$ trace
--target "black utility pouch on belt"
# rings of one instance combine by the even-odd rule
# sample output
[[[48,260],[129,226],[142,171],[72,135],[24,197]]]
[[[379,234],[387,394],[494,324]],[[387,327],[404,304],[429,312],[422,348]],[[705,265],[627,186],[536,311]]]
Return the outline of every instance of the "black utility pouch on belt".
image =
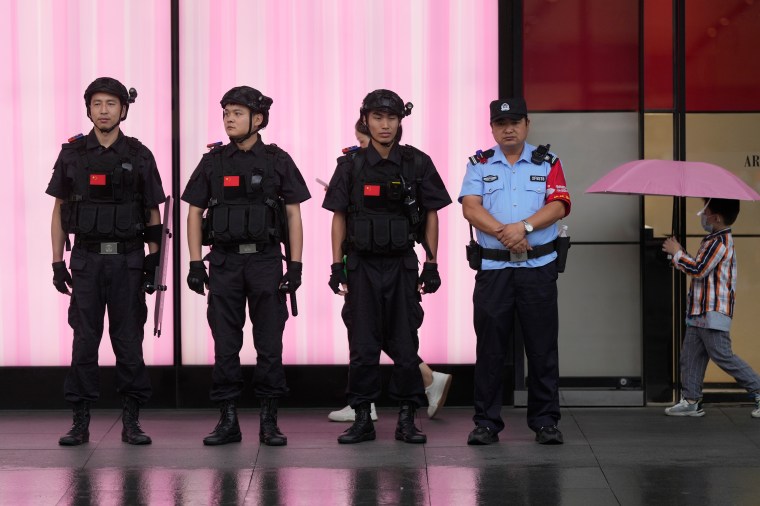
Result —
[[[570,237],[564,236],[566,237],[557,237],[555,240],[555,249],[557,253],[556,264],[558,274],[564,272],[569,249],[571,245],[570,241]]]
[[[473,228],[470,224],[469,230],[470,234],[470,241],[466,248],[466,256],[469,265],[471,269],[478,271],[482,268],[482,248],[475,240],[473,232]]]
[[[466,257],[470,268],[477,271],[481,269],[482,261],[482,249],[480,245],[472,239],[466,247]]]

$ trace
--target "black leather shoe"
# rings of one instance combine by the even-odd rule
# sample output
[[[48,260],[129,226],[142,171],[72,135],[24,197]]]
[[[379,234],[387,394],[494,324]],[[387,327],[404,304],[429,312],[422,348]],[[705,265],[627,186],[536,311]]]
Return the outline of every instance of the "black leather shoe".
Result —
[[[467,445],[487,445],[498,442],[499,440],[498,434],[494,432],[488,427],[480,426],[476,426],[468,436]]]
[[[355,408],[355,420],[351,427],[345,430],[337,439],[340,444],[353,444],[376,439],[376,434],[373,423],[371,419],[370,403],[363,403]]]
[[[539,444],[552,445],[564,444],[562,432],[554,424],[553,426],[541,427],[536,433],[535,439]]]

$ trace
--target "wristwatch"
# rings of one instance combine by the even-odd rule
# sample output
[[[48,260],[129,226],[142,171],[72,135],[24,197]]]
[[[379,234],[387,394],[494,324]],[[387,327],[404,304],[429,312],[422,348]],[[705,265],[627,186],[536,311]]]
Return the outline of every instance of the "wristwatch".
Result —
[[[531,233],[534,229],[534,227],[529,223],[525,220],[522,220],[526,233],[526,234]]]

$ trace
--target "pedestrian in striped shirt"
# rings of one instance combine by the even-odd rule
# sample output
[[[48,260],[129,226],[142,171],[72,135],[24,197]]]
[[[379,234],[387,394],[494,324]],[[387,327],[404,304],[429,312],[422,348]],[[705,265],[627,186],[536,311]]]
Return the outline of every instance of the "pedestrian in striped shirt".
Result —
[[[729,331],[733,314],[737,273],[735,251],[730,226],[737,218],[740,205],[737,199],[705,199],[705,207],[698,213],[703,229],[707,232],[695,257],[689,255],[674,237],[665,240],[662,249],[671,255],[674,267],[692,277],[686,316],[686,331],[680,361],[682,388],[682,397],[679,403],[664,410],[667,416],[703,416],[702,402],[702,387],[707,364],[710,359],[724,371],[732,376],[738,384],[754,395],[755,409],[750,413],[753,418],[760,418],[760,376],[744,361],[733,353]]]

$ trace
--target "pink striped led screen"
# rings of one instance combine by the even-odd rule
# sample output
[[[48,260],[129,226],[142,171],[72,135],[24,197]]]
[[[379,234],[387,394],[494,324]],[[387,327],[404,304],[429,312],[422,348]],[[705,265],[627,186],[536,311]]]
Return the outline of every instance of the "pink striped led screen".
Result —
[[[52,285],[50,222],[54,199],[44,193],[62,143],[77,133],[86,133],[93,127],[86,115],[83,94],[88,84],[98,76],[111,76],[136,89],[138,96],[122,126],[125,134],[136,137],[153,151],[167,194],[171,184],[171,116],[170,3],[147,0],[132,0],[127,2],[77,1],[5,0],[0,8],[0,64],[3,70],[0,93],[0,149],[6,160],[0,190],[0,214],[3,218],[3,240],[0,244],[0,265],[4,265],[0,293],[0,365],[66,365],[70,363],[72,332],[67,323],[69,297],[59,294]],[[153,297],[148,297],[148,321],[144,349],[146,362],[150,364],[172,364],[173,356],[171,309],[165,320],[161,339],[152,338]],[[106,332],[100,348],[100,364],[115,363],[105,324]],[[170,291],[165,299],[170,309],[174,298]]]
[[[455,201],[468,155],[493,143],[488,124],[488,104],[497,94],[497,2],[482,0],[213,1],[180,2],[180,192],[210,141],[225,141],[219,98],[231,87],[247,83],[274,99],[269,123],[262,136],[289,152],[303,173],[313,197],[302,206],[305,235],[303,286],[298,290],[300,315],[287,322],[284,340],[284,361],[289,364],[345,364],[349,350],[340,313],[342,300],[327,288],[330,260],[329,236],[331,213],[320,208],[324,192],[314,178],[329,180],[342,147],[354,144],[353,128],[363,96],[374,88],[390,88],[415,105],[412,115],[404,120],[404,141],[430,154]],[[83,106],[82,91],[95,76],[112,75],[140,92],[123,127],[126,134],[136,136],[155,153],[167,194],[171,192],[170,1],[139,0],[122,2],[9,0],[0,16],[0,63],[9,70],[0,90],[0,142],[11,161],[0,189],[0,213],[8,218],[0,258],[4,267],[0,290],[0,365],[66,365],[70,359],[71,331],[66,322],[68,299],[54,290],[51,283],[49,228],[53,199],[43,194],[61,143],[72,135],[90,128]],[[420,332],[420,356],[429,363],[473,363],[475,348],[471,302],[474,273],[466,265],[463,248],[470,236],[456,202],[442,211],[439,256],[443,285],[437,294],[424,296],[425,321]],[[213,364],[213,344],[206,320],[206,300],[185,287],[188,260],[184,230],[173,237],[181,248],[181,298],[182,363]],[[153,365],[172,363],[172,296],[168,292],[162,338],[152,338],[152,296],[145,340],[146,363]],[[246,323],[242,362],[255,363],[250,323]],[[101,364],[114,363],[107,332],[101,348]],[[188,206],[179,206],[183,226]]]

